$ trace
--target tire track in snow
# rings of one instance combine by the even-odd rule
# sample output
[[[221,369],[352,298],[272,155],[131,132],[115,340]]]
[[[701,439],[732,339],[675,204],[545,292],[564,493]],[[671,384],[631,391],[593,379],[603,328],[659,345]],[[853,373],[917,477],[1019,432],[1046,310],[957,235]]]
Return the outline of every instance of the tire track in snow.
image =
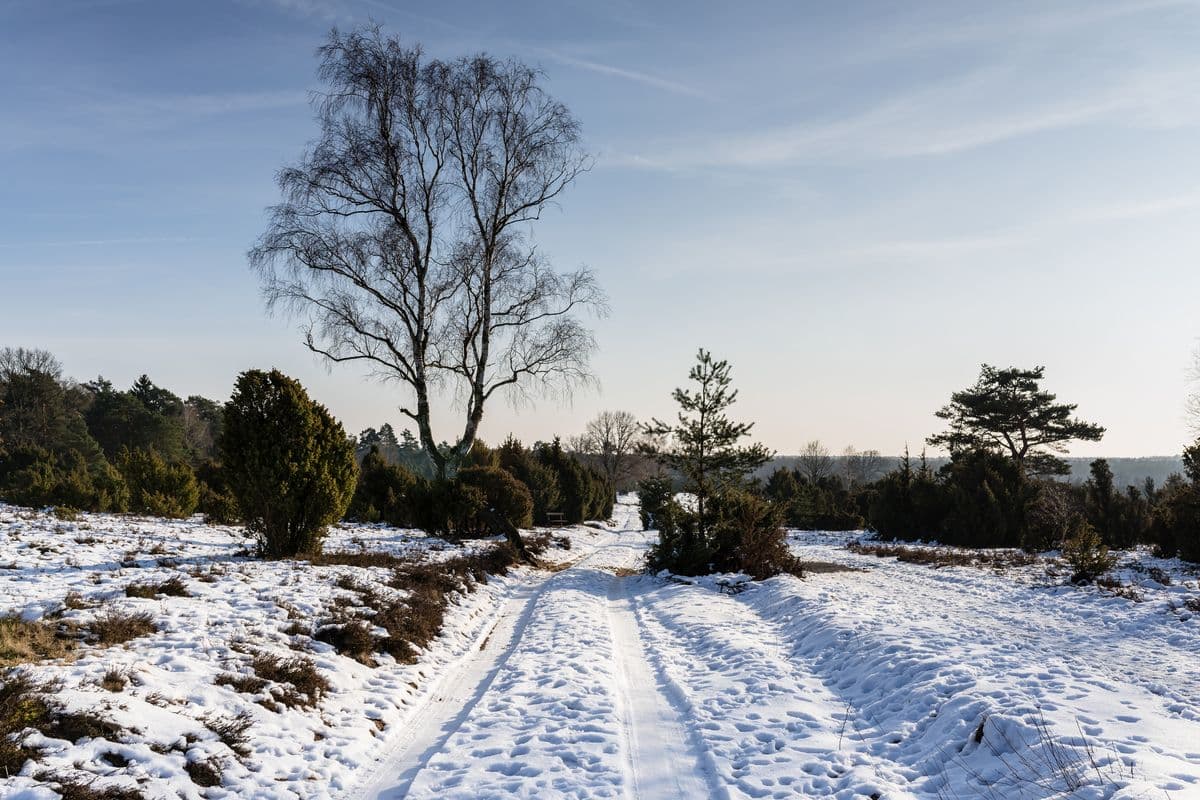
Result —
[[[427,696],[426,701],[411,714],[406,726],[355,791],[346,796],[371,800],[391,800],[404,797],[416,776],[432,756],[438,752],[490,686],[519,641],[519,633],[527,624],[545,583],[545,579],[507,599],[495,622],[481,636],[478,645],[470,650],[456,668],[446,673]]]
[[[642,637],[640,625],[629,590],[630,578],[614,577],[610,588],[608,614],[618,672],[624,748],[627,757],[626,796],[630,800],[692,800],[696,798],[728,798],[728,793],[716,779],[716,767],[696,731],[686,725],[687,710],[668,681],[651,667]]]
[[[885,797],[896,800],[914,797],[910,781],[918,774],[889,758],[886,745],[842,727],[848,709],[800,659],[792,658],[776,627],[735,599],[706,588],[657,584],[642,578],[647,588],[638,596],[637,610],[647,636],[652,659],[672,684],[727,787],[728,798],[780,798],[805,797],[844,798]]]
[[[404,727],[370,769],[343,797],[358,800],[395,800],[406,797],[416,777],[443,748],[491,687],[518,646],[541,597],[547,591],[552,580],[562,573],[545,575],[523,587],[507,598],[492,624],[483,631],[469,650],[432,685],[423,702],[401,723]],[[573,569],[587,562],[611,544],[611,538],[568,568]]]

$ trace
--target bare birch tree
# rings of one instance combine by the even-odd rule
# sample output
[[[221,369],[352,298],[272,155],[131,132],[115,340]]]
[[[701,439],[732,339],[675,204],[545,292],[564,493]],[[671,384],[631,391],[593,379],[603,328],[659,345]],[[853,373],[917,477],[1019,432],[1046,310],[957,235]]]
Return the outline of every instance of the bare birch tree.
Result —
[[[848,488],[860,487],[870,483],[880,476],[883,471],[883,458],[878,450],[870,449],[859,452],[852,444],[844,450],[842,464],[844,480]]]
[[[642,433],[642,426],[634,415],[627,411],[603,411],[588,423],[581,439],[582,451],[595,457],[610,486],[615,488],[628,477],[637,456],[635,450]]]
[[[818,440],[814,440],[807,443],[799,455],[798,462],[799,469],[809,483],[816,484],[822,479],[832,475],[834,466],[829,450]]]
[[[452,472],[474,441],[487,402],[500,391],[564,391],[590,379],[588,364],[595,340],[577,316],[581,310],[604,311],[605,299],[590,270],[558,273],[533,246],[530,228],[588,164],[575,117],[541,88],[539,72],[516,61],[480,56],[449,61],[433,59],[372,27],[344,34],[334,30],[319,52],[319,76],[326,90],[313,96],[321,133],[298,163],[278,173],[283,202],[271,209],[268,228],[249,255],[261,277],[268,306],[301,318],[306,346],[332,363],[361,362],[374,377],[406,386],[413,401],[399,410],[415,422],[420,442],[442,476]],[[431,422],[432,399],[441,390],[463,399],[462,427],[448,453],[438,448]]]

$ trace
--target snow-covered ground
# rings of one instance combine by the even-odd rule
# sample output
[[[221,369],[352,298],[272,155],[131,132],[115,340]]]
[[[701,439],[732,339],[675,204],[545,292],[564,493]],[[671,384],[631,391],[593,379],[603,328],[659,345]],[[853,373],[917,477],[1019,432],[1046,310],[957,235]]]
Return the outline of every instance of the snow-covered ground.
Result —
[[[929,798],[1200,799],[1200,617],[1186,606],[1200,596],[1196,576],[1180,564],[1130,553],[1118,574],[1137,583],[1142,603],[1097,588],[1068,586],[1049,560],[1007,570],[915,565],[848,552],[848,534],[794,533],[792,546],[802,558],[856,568],[746,585],[734,593],[713,578],[682,582],[637,573],[653,533],[639,530],[636,505],[623,501],[606,528],[570,528],[572,550],[552,552],[561,570],[519,570],[458,599],[441,638],[413,665],[363,666],[318,643],[302,642],[333,687],[315,709],[273,710],[212,680],[220,673],[242,672],[255,649],[293,656],[290,622],[347,601],[334,573],[362,570],[287,562],[261,563],[234,555],[245,543],[232,528],[91,516],[76,524],[0,507],[0,567],[0,605],[31,618],[58,610],[67,593],[153,612],[162,631],[119,648],[87,649],[72,663],[41,668],[64,678],[63,697],[82,706],[108,702],[113,719],[134,730],[120,741],[52,742],[48,765],[118,775],[151,797],[330,797],[360,800],[411,798]],[[447,545],[412,532],[359,528],[338,531],[330,548],[410,548],[441,558]],[[249,755],[233,755],[206,727],[205,715],[252,714]],[[173,574],[183,569],[192,598],[125,598],[123,586]],[[227,767],[222,787],[196,788],[183,769],[185,758],[218,756]],[[0,782],[0,797],[54,797],[25,775]],[[134,680],[122,694],[107,693],[96,684],[114,663],[130,670]],[[100,757],[107,751],[130,760],[118,769]],[[75,609],[63,617],[85,619],[97,609]]]
[[[479,644],[509,597],[544,579],[544,572],[522,568],[457,597],[440,638],[410,666],[384,655],[373,668],[336,653],[332,646],[293,632],[296,626],[309,626],[356,602],[355,593],[338,585],[372,585],[386,577],[386,569],[247,559],[248,542],[240,530],[199,523],[87,514],[72,523],[29,510],[0,506],[0,615],[17,614],[27,620],[47,617],[81,625],[110,612],[151,613],[158,632],[114,647],[82,646],[70,662],[39,667],[32,673],[62,685],[56,696],[70,709],[94,710],[126,730],[115,742],[102,739],[72,743],[31,735],[26,742],[45,749],[45,757],[18,776],[0,781],[0,797],[33,800],[58,796],[32,775],[45,771],[89,781],[101,775],[94,787],[135,787],[148,798],[316,798],[333,796],[354,784],[387,743],[406,727],[439,680]],[[249,664],[257,654],[310,658],[332,687],[314,708],[285,708],[272,703],[270,689],[251,694],[215,682],[220,675],[252,675]],[[368,526],[334,528],[325,549],[336,551],[378,550],[440,560],[463,550],[424,533]],[[127,598],[126,586],[156,583],[180,576],[190,597]],[[235,754],[211,729],[244,714],[249,718],[246,755]],[[184,767],[199,760],[221,766],[222,786],[198,788]],[[565,531],[581,553],[609,534],[581,526]],[[124,689],[114,693],[102,687],[105,674],[115,670],[129,679]],[[553,549],[547,559],[575,557],[575,551]]]

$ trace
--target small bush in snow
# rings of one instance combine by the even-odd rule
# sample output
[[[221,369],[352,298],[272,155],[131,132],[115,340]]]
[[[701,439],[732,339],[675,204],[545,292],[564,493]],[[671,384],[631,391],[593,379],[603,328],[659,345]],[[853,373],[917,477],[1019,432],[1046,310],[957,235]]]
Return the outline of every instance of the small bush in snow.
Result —
[[[101,687],[110,692],[117,693],[124,691],[129,681],[128,675],[123,670],[113,667],[107,670],[100,682]]]
[[[101,783],[96,777],[84,780],[73,777],[53,774],[48,772],[40,772],[35,777],[41,782],[57,791],[61,800],[146,800],[144,794],[128,787]]]
[[[485,535],[496,532],[490,518],[492,514],[516,528],[529,528],[533,523],[533,501],[528,488],[504,469],[494,466],[465,467],[458,474],[458,481],[465,486],[477,489],[483,494],[486,513],[479,513],[474,520],[466,520],[466,529],[461,533],[468,534]]]
[[[156,632],[157,628],[152,615],[148,613],[132,613],[111,609],[96,617],[89,628],[101,645],[115,645]]]
[[[193,783],[200,787],[208,787],[219,786],[222,781],[222,773],[219,762],[214,759],[199,759],[186,761],[185,770]]]
[[[758,581],[783,573],[800,573],[800,566],[788,548],[783,524],[783,511],[779,507],[745,491],[730,490],[714,498],[713,507],[716,519],[710,534],[711,563],[716,572],[738,572],[747,574]]]
[[[416,476],[405,467],[388,463],[381,454],[378,446],[372,446],[360,465],[357,486],[347,514],[348,518],[366,522],[386,522],[394,526],[412,525],[412,491],[417,482]]]
[[[260,693],[267,687],[268,683],[265,679],[252,675],[247,675],[227,673],[223,673],[214,680],[214,685],[221,686],[228,686],[240,693],[255,695]]]
[[[53,712],[47,700],[47,694],[52,688],[37,683],[30,677],[15,671],[0,681],[0,770],[6,775],[14,775],[21,771],[26,761],[37,755],[37,750],[26,746],[17,738],[20,733],[30,728],[38,729],[49,724]]]
[[[123,448],[117,459],[118,468],[124,478],[129,491],[129,509],[135,512],[170,518],[186,518],[194,512],[199,502],[200,492],[195,476],[190,467],[183,463],[166,463],[154,450],[128,449]]]
[[[157,583],[131,584],[126,587],[125,592],[126,596],[131,597],[154,599],[159,596],[188,597],[191,595],[181,577],[175,576]]]
[[[303,657],[289,658],[266,654],[260,654],[253,659],[252,666],[255,674],[262,679],[278,685],[271,693],[276,701],[288,707],[308,708],[319,703],[324,693],[330,689],[330,683],[317,669],[313,662]]]
[[[709,527],[702,531],[695,513],[685,510],[674,499],[654,512],[660,538],[647,555],[647,564],[653,570],[666,569],[681,575],[696,575],[714,572],[741,572],[760,580],[784,573],[802,574],[802,566],[792,555],[786,543],[786,532],[782,526],[784,512],[779,506],[743,490],[730,489],[711,498],[708,510]]]
[[[669,478],[656,476],[644,479],[638,483],[637,490],[640,508],[639,512],[643,528],[647,530],[658,530],[660,526],[660,520],[674,496],[674,490],[672,482]]]
[[[253,717],[248,712],[243,712],[235,716],[220,716],[213,713],[201,718],[206,727],[216,735],[218,739],[238,755],[246,757],[250,752],[248,731],[253,722]]]
[[[258,537],[260,554],[269,557],[290,557],[302,553],[319,552],[326,527],[342,518],[354,494],[357,474],[353,443],[324,407],[312,401],[299,383],[275,370],[268,373],[251,369],[239,376],[230,402],[226,405],[221,443],[224,474],[242,512],[248,530]]]
[[[376,666],[373,656],[375,649],[375,638],[372,625],[362,619],[345,619],[345,620],[323,627],[314,634],[313,639],[332,645],[338,653],[368,666]]]
[[[62,521],[73,522],[78,521],[81,513],[73,507],[60,505],[53,508],[52,511],[54,517]]]
[[[1072,568],[1073,572],[1071,580],[1075,583],[1091,583],[1114,567],[1117,558],[1110,555],[1107,547],[1103,543],[1100,536],[1089,523],[1081,521],[1077,526],[1074,534],[1063,543],[1062,552],[1064,558]]]

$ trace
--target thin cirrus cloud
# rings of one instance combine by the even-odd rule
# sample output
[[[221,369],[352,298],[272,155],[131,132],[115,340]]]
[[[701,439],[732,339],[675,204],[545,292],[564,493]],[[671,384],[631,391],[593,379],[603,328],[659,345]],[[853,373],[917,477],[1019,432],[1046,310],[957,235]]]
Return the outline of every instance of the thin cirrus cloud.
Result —
[[[0,126],[5,127],[5,136],[0,137],[0,152],[43,146],[49,141],[61,146],[84,146],[90,149],[123,150],[125,137],[156,133],[184,122],[193,123],[201,120],[303,107],[310,100],[307,90],[249,91],[198,93],[138,94],[105,91],[75,91],[42,97],[34,104],[0,115]]]
[[[699,88],[647,73],[571,56],[553,50],[537,49],[537,54],[563,65],[577,68],[659,89],[670,93],[707,100],[713,99],[712,95]]]
[[[153,237],[132,237],[97,239],[80,239],[42,240],[22,242],[18,241],[10,241],[0,242],[0,248],[7,249],[19,249],[49,247],[93,247],[192,243],[206,240],[198,237],[166,236],[157,236]]]
[[[680,169],[710,167],[751,168],[810,163],[850,163],[882,159],[950,155],[1033,134],[1101,123],[1146,128],[1188,128],[1200,122],[1186,99],[1200,76],[1195,69],[1165,69],[1125,76],[1114,83],[1081,93],[1068,86],[1052,87],[1041,97],[1027,100],[1021,95],[1035,84],[1035,76],[1012,72],[1001,77],[997,71],[987,69],[945,85],[918,89],[885,99],[869,109],[837,119],[779,125],[764,131],[710,138],[706,141],[683,141],[656,151],[617,154],[609,163],[654,169]]]
[[[913,55],[947,49],[996,45],[1011,48],[1013,42],[1030,42],[1067,33],[1075,33],[1093,26],[1102,26],[1127,18],[1143,17],[1176,9],[1186,12],[1196,11],[1195,0],[1131,0],[1127,2],[1039,4],[1027,13],[1009,13],[1013,10],[1000,5],[989,6],[965,4],[951,6],[960,17],[956,20],[926,20],[924,24],[910,23],[907,27],[893,29],[877,47],[852,49],[833,61],[841,65],[865,65]]]

